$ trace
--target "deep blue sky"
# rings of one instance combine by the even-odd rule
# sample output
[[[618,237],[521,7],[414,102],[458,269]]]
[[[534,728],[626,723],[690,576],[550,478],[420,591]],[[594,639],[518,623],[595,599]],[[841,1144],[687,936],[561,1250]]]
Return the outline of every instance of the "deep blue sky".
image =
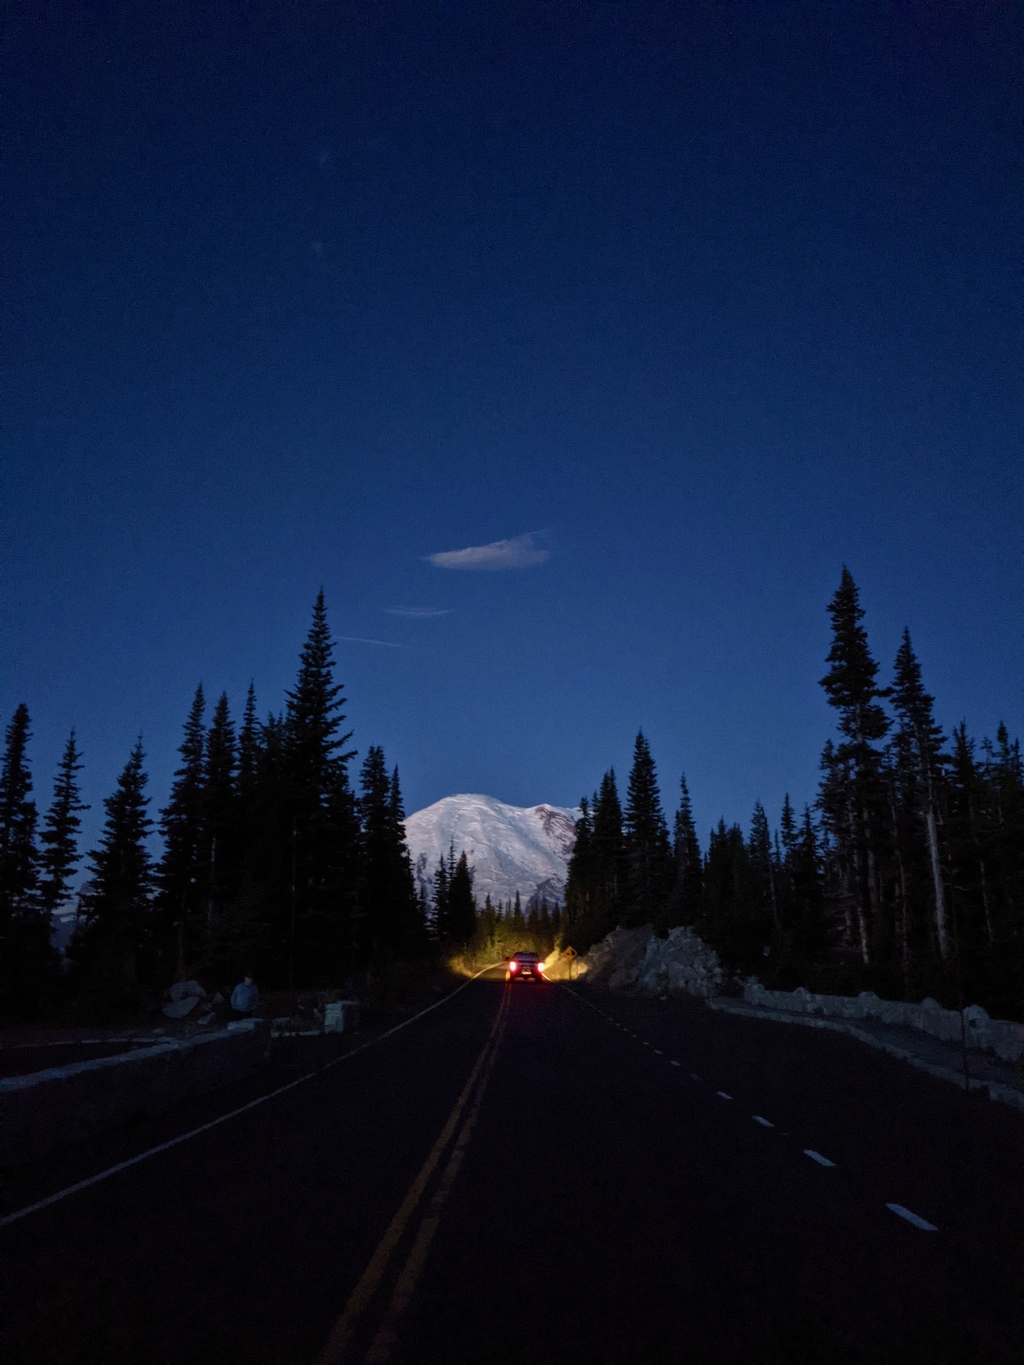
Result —
[[[144,734],[156,806],[164,801],[194,684],[240,704],[253,677],[262,710],[280,709],[321,583],[335,633],[403,646],[342,642],[337,653],[358,748],[379,741],[400,768],[410,811],[456,791],[481,791],[518,804],[574,804],[613,763],[624,779],[637,726],[648,732],[670,810],[685,767],[703,839],[719,814],[746,822],[754,801],[812,800],[831,717],[818,685],[830,639],[825,608],[846,562],[861,588],[871,642],[887,673],[907,623],[944,725],[1024,730],[1022,688],[1022,8],[1005,0],[891,0],[644,3],[163,3],[12,0],[5,14],[3,199],[3,723],[21,699],[33,714],[36,794],[45,805],[58,753],[72,724],[84,749],[91,830],[138,731]],[[423,557],[536,532],[546,562],[492,572],[437,568]],[[424,619],[386,613],[396,605],[447,611]]]

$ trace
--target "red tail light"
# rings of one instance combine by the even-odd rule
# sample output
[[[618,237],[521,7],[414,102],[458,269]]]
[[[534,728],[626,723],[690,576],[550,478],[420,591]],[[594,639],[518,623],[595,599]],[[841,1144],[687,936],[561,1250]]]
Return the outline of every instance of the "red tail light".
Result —
[[[518,961],[512,960],[509,964],[509,970],[512,975],[519,970],[519,965]]]
[[[540,962],[536,963],[536,968],[539,973],[543,973],[545,969],[544,963]]]

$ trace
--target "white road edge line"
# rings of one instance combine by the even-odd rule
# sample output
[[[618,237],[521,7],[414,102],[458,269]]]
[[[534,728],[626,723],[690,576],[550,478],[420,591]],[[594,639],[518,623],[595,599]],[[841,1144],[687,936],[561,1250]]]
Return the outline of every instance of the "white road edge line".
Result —
[[[420,1012],[376,1037],[332,1060],[322,1067],[257,1098],[234,1110],[61,1190],[33,1204],[0,1218],[0,1229],[56,1203],[71,1195],[89,1187],[214,1128],[290,1090],[391,1036],[446,1003],[486,971],[497,964],[489,964],[449,994]]]
[[[721,1090],[717,1091],[717,1095],[725,1100],[732,1100],[732,1096]]]
[[[804,1154],[817,1163],[824,1167],[831,1168],[835,1168],[835,1163],[831,1161],[813,1149],[804,1149]]]
[[[678,1060],[670,1059],[670,1065],[678,1068],[682,1065]]]
[[[752,1115],[753,1121],[767,1128],[774,1128],[775,1125],[770,1121],[759,1115]]]
[[[887,1203],[886,1207],[899,1216],[921,1230],[935,1232],[938,1228],[898,1203]]]

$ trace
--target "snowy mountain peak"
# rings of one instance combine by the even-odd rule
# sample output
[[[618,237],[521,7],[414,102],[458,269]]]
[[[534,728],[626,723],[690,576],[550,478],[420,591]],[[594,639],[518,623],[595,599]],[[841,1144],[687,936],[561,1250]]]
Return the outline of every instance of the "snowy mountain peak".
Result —
[[[545,897],[549,904],[562,903],[569,860],[575,841],[575,823],[579,811],[543,804],[528,808],[515,807],[483,794],[463,794],[445,798],[406,818],[406,835],[418,889],[431,897],[434,869],[453,843],[457,857],[463,849],[474,872],[474,891],[480,906],[489,894],[493,902],[514,900],[517,890],[524,906]]]

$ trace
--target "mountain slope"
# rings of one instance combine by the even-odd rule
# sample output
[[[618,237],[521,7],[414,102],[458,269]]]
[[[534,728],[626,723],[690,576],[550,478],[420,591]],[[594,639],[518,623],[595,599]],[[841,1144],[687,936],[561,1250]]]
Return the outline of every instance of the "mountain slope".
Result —
[[[518,890],[525,909],[531,899],[547,898],[549,905],[563,902],[567,869],[575,839],[574,821],[579,812],[543,804],[530,808],[515,807],[484,795],[466,794],[448,797],[408,817],[405,823],[408,844],[418,888],[431,898],[434,871],[441,856],[446,856],[453,842],[456,858],[463,849],[474,872],[474,892],[481,907],[488,893],[493,902],[513,900]]]

